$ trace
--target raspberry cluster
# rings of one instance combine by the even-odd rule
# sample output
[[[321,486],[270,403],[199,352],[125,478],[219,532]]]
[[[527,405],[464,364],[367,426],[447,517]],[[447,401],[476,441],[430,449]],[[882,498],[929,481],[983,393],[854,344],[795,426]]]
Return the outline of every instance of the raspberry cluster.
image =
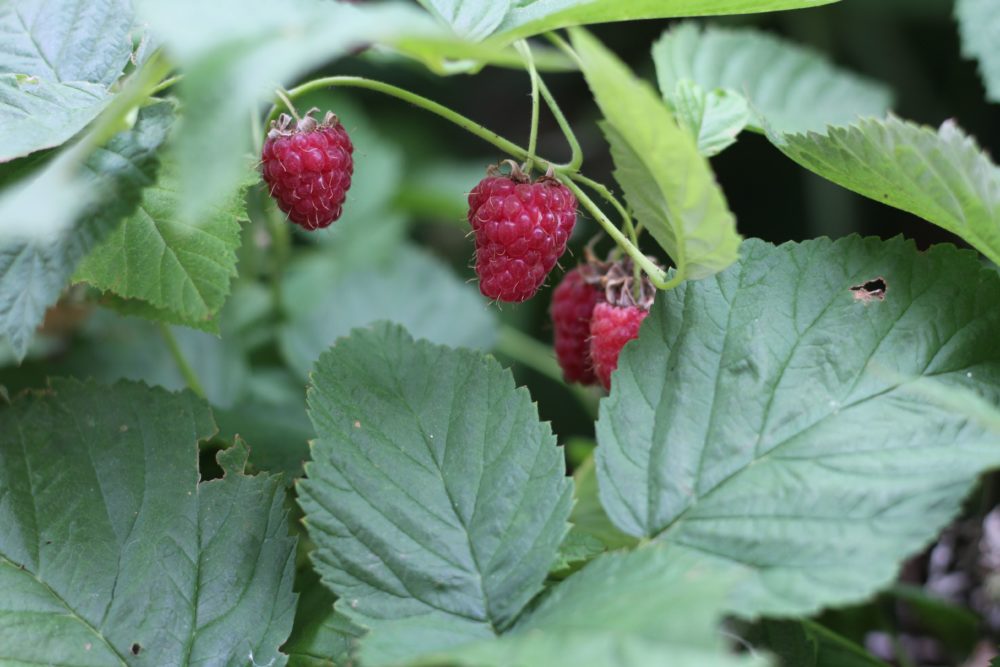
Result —
[[[535,294],[566,249],[566,245],[576,222],[576,199],[570,190],[553,178],[545,176],[533,182],[514,168],[510,176],[491,173],[474,187],[468,197],[469,208],[468,219],[475,233],[476,247],[476,271],[479,277],[481,293],[488,298],[508,302],[522,302]]]
[[[644,277],[637,285],[634,278],[631,261],[602,263],[591,258],[589,263],[567,273],[554,292],[550,313],[554,327],[556,355],[566,381],[584,384],[595,384],[599,381],[606,389],[610,389],[611,375],[617,367],[620,352],[627,342],[637,337],[641,323],[647,316],[655,295],[655,290]]]
[[[321,123],[312,117],[313,109],[296,122],[284,113],[272,123],[262,149],[262,173],[271,195],[292,222],[310,231],[327,227],[340,217],[353,174],[353,145],[346,131],[333,113],[328,112]]]

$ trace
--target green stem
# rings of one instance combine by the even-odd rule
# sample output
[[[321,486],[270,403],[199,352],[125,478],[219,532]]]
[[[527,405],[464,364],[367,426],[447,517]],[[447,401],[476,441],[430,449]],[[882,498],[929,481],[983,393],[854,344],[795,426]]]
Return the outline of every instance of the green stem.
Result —
[[[155,95],[171,87],[183,79],[183,75],[179,74],[165,79],[153,88],[150,94]]]
[[[540,110],[539,99],[539,78],[528,43],[522,39],[516,43],[517,50],[521,54],[530,77],[532,109],[529,142],[527,150],[529,157],[525,164],[525,172],[530,173],[532,166],[532,160],[530,156],[536,154]]]
[[[572,128],[545,82],[539,77],[539,86],[542,96],[571,148],[571,159],[564,167],[563,172],[573,173],[579,170],[583,162],[583,153],[579,142]]]
[[[158,324],[161,335],[166,343],[170,353],[176,364],[189,389],[200,398],[205,399],[205,392],[196,374],[191,366],[186,359],[170,327],[166,323],[160,322]]]
[[[596,192],[616,209],[620,215],[627,234],[634,245],[638,246],[638,237],[637,230],[633,224],[632,218],[628,211],[606,186],[581,174],[577,173],[570,176],[574,180],[590,188]]]
[[[530,153],[523,148],[468,118],[439,103],[401,88],[382,82],[355,76],[333,76],[313,80],[287,91],[287,96],[292,100],[316,90],[335,86],[360,88],[379,92],[400,99],[432,113],[456,125],[505,152],[521,162],[529,158],[541,162],[547,162]],[[267,125],[278,115],[278,107],[274,106],[267,117]],[[561,166],[564,170],[566,165],[557,165],[557,171]]]
[[[676,277],[668,282],[665,272],[657,266],[612,223],[604,213],[593,201],[573,180],[566,176],[561,176],[560,180],[575,194],[579,202],[598,222],[612,238],[632,259],[647,275],[654,286],[659,289],[671,289],[681,282]]]
[[[564,383],[561,369],[557,362],[552,348],[508,325],[501,325],[497,348],[497,352],[559,383]],[[598,404],[597,396],[578,385],[567,385],[567,387],[592,417],[596,417]]]

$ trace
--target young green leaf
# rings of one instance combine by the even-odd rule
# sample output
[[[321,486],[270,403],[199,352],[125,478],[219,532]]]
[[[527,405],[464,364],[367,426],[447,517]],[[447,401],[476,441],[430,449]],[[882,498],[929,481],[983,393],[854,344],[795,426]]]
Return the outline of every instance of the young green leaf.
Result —
[[[769,132],[770,140],[789,157],[804,167],[846,188],[880,202],[913,213],[961,237],[995,263],[1000,264],[1000,170],[971,138],[951,121],[944,123],[938,131],[890,116],[887,120],[864,119],[849,127],[830,127],[825,134],[780,134]]]
[[[64,143],[94,119],[112,98],[109,88],[119,77],[128,61],[131,43],[128,37],[134,20],[131,5],[127,0],[63,0],[53,3],[36,0],[0,4],[0,162]]]
[[[0,640],[5,660],[21,664],[118,665],[243,664],[285,664],[278,648],[291,629],[296,597],[292,591],[295,540],[288,533],[282,483],[275,477],[243,475],[247,446],[240,442],[217,456],[225,478],[199,483],[197,440],[211,436],[215,429],[208,407],[188,393],[174,394],[130,382],[108,387],[91,382],[53,381],[50,391],[18,398],[12,405],[0,408],[0,485],[5,499],[0,509]]]
[[[786,40],[753,29],[705,28],[693,23],[683,23],[664,33],[652,48],[660,89],[672,106],[678,106],[678,85],[685,81],[694,82],[706,90],[722,88],[735,95],[744,96],[752,105],[754,116],[750,127],[762,132],[765,122],[779,132],[823,131],[828,124],[844,124],[852,122],[860,116],[883,116],[893,100],[886,86],[834,67],[824,55]]]
[[[242,189],[238,189],[192,224],[184,222],[177,213],[180,203],[179,180],[175,163],[167,163],[162,167],[156,184],[143,190],[140,206],[83,260],[73,279],[87,282],[96,287],[129,299],[140,299],[169,314],[170,322],[200,326],[217,315],[229,292],[231,279],[236,276],[236,251],[240,243],[241,220],[246,218]]]
[[[921,548],[954,516],[979,473],[1000,464],[1000,432],[925,390],[929,386],[976,393],[995,408],[1000,402],[1000,350],[995,343],[1000,321],[1000,276],[983,268],[973,253],[942,245],[921,254],[910,241],[849,238],[839,241],[820,240],[775,247],[757,240],[744,243],[741,262],[718,277],[660,294],[636,341],[625,347],[597,426],[599,445],[596,456],[602,503],[613,521],[625,532],[687,546],[713,558],[745,565],[755,576],[738,592],[737,609],[744,614],[798,615],[865,598],[894,579],[899,561]]]
[[[289,319],[279,332],[279,346],[289,365],[305,377],[320,354],[339,338],[346,335],[354,328],[380,320],[392,321],[403,325],[416,336],[443,344],[490,350],[496,338],[496,322],[490,311],[485,308],[475,289],[465,284],[438,260],[413,247],[402,247],[387,265],[343,270],[330,253],[304,257],[290,267],[283,289]]]
[[[978,59],[981,73],[987,92],[987,96],[990,101],[1000,103],[1000,51],[996,46],[1000,37],[1000,3],[996,0],[956,0],[955,12],[961,34],[963,55],[969,58]]]
[[[80,259],[138,205],[142,189],[154,181],[158,163],[156,152],[166,138],[174,117],[170,104],[160,103],[141,109],[134,127],[116,135],[108,144],[91,155],[82,169],[77,166],[78,151],[71,149],[52,162],[42,171],[0,193],[0,333],[7,336],[17,356],[22,359],[35,329],[42,321],[46,308],[54,304]]]
[[[510,40],[571,26],[629,20],[753,13],[816,7],[833,3],[839,0],[630,0],[626,2],[619,0],[520,0],[509,12],[497,30],[497,34],[503,38]],[[474,0],[480,4],[487,4],[493,0]]]
[[[769,663],[763,659],[733,656],[726,651],[717,624],[726,610],[726,599],[735,579],[732,571],[706,564],[697,554],[677,547],[654,543],[630,552],[619,552],[603,555],[557,586],[508,633],[498,639],[461,646],[418,663],[427,665],[454,664],[479,667],[485,665],[572,665],[576,667],[655,667],[665,665],[673,667],[761,667]]]
[[[624,64],[587,32],[576,28],[570,34],[580,57],[583,71],[606,121],[602,126],[609,140],[616,167],[615,175],[638,219],[674,261],[681,278],[699,279],[712,275],[736,261],[740,238],[735,229],[735,219],[705,157],[699,154],[694,137],[679,126],[664,103],[649,84],[637,78]]]
[[[699,153],[707,157],[716,155],[735,142],[738,135],[745,127],[750,117],[749,105],[744,97],[732,91],[719,88],[707,91],[689,79],[678,80],[672,95],[667,98],[680,125],[689,131],[695,139]]]
[[[572,500],[572,483],[565,475],[563,458],[548,425],[540,422],[527,390],[515,388],[512,375],[491,357],[473,351],[448,348],[414,340],[401,327],[380,323],[369,329],[356,329],[322,356],[313,373],[309,397],[310,415],[318,435],[298,495],[315,548],[314,562],[325,583],[339,596],[336,608],[372,632],[362,641],[361,658],[365,665],[393,664],[480,638],[490,638],[509,626],[540,588],[565,533]]]

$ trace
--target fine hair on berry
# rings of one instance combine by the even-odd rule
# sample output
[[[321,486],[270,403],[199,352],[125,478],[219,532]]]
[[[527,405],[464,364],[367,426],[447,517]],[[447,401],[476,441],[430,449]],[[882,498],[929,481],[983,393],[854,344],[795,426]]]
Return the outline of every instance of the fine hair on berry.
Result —
[[[353,157],[354,148],[347,132],[333,113],[329,111],[321,123],[311,116],[318,110],[313,109],[300,119],[294,120],[284,113],[272,123],[262,148],[262,174],[271,195],[290,221],[309,231],[327,227],[340,218],[354,170]]]
[[[550,310],[554,331],[554,349],[565,380],[586,385],[595,384],[597,381],[590,352],[590,329],[592,316],[596,305],[603,300],[603,294],[597,286],[588,282],[585,276],[585,267],[578,267],[566,273],[553,293]]]
[[[480,281],[480,292],[492,300],[517,303],[532,297],[544,283],[546,278],[563,254],[576,222],[577,199],[568,188],[551,176],[544,176],[533,182],[514,165],[509,176],[500,174],[495,167],[470,191],[468,219],[474,232],[476,245],[475,269]]]

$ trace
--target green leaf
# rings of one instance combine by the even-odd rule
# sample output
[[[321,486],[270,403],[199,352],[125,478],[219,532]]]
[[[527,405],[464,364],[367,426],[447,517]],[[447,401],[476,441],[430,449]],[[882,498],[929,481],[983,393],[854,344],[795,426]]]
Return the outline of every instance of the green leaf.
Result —
[[[668,109],[650,85],[636,77],[625,65],[588,33],[577,29],[570,34],[582,61],[582,69],[606,120],[602,127],[609,140],[616,167],[615,175],[638,219],[674,261],[681,279],[697,279],[709,276],[725,268],[736,260],[740,238],[735,229],[735,219],[707,161],[698,151],[694,138],[678,125]]]
[[[886,663],[874,657],[864,649],[851,641],[812,621],[802,621],[788,620],[782,621],[766,620],[763,629],[767,639],[767,648],[780,658],[782,667],[888,667]]]
[[[54,2],[43,0],[20,0],[0,6],[0,162],[64,143],[94,119],[112,97],[108,87],[117,80],[129,58],[131,44],[128,37],[132,24],[132,10],[128,0],[61,0]]]
[[[673,94],[668,100],[680,125],[689,131],[696,140],[698,152],[707,157],[716,155],[735,142],[738,135],[746,125],[750,117],[750,110],[746,99],[733,91],[717,88],[707,92],[697,84],[687,79],[677,81]]]
[[[171,314],[170,322],[200,325],[216,316],[229,292],[231,279],[236,276],[236,251],[240,243],[241,220],[246,219],[242,188],[234,191],[223,204],[209,211],[191,225],[177,215],[180,204],[179,180],[175,163],[165,163],[155,186],[144,189],[139,207],[84,259],[73,278],[128,299],[139,299]]]
[[[182,219],[193,220],[231,194],[246,173],[246,157],[251,154],[256,160],[258,148],[251,143],[251,113],[264,101],[273,100],[276,85],[290,86],[295,79],[366,43],[389,43],[403,36],[426,37],[441,35],[443,29],[421,9],[400,4],[359,6],[325,0],[304,0],[283,5],[278,12],[270,0],[218,0],[209,4],[196,0],[139,0],[138,9],[153,31],[163,39],[165,49],[186,75],[178,88],[186,113],[178,130],[177,150],[181,173]]]
[[[436,656],[419,664],[454,664],[481,667],[487,665],[572,665],[576,667],[663,667],[726,667],[768,664],[764,660],[729,655],[717,627],[733,582],[732,573],[706,565],[696,554],[672,546],[649,545],[630,552],[607,553],[556,587],[508,633],[499,639],[470,644]]]
[[[956,0],[955,11],[962,40],[962,52],[965,57],[979,60],[980,70],[987,92],[987,96],[990,101],[1000,103],[1000,51],[996,46],[1000,38],[1000,3],[996,0]]]
[[[290,266],[282,291],[289,319],[279,332],[279,346],[287,362],[304,377],[317,359],[336,339],[349,333],[352,329],[379,320],[393,321],[403,325],[417,337],[448,345],[490,349],[496,338],[496,321],[472,286],[464,284],[438,260],[413,247],[402,247],[387,265],[342,269],[340,265],[351,260],[337,261],[338,249],[334,245],[333,252],[304,257]]]
[[[570,519],[573,526],[573,531],[593,537],[610,550],[635,546],[638,541],[633,537],[622,533],[608,517],[599,500],[598,482],[593,456],[590,456],[574,473],[575,502]]]
[[[576,25],[631,20],[753,13],[816,7],[838,1],[834,0],[630,0],[626,2],[619,0],[519,0],[496,31],[509,40]],[[492,0],[479,0],[480,4],[486,4]]]
[[[289,656],[288,667],[329,667],[349,665],[358,641],[363,634],[363,630],[355,625],[344,615],[334,610],[335,596],[320,583],[319,578],[310,568],[300,573],[303,583],[296,611],[295,624],[290,637],[281,650]]]
[[[0,192],[0,333],[7,336],[17,356],[22,359],[34,331],[41,322],[46,308],[54,303],[80,260],[138,204],[142,188],[153,182],[158,164],[156,151],[166,139],[173,117],[172,107],[165,102],[141,109],[134,127],[118,134],[105,146],[89,157],[82,170],[78,167],[79,151],[72,149],[51,162],[39,173]]]
[[[491,34],[503,20],[512,5],[513,0],[418,0],[427,10],[451,28],[458,35],[471,40],[479,40]]]
[[[310,533],[317,546],[312,558],[324,581],[340,598],[336,608],[373,632],[362,641],[361,659],[367,665],[393,664],[476,639],[490,637],[509,626],[540,588],[565,534],[572,500],[572,483],[565,475],[563,457],[549,426],[540,422],[527,390],[515,388],[513,376],[489,355],[414,341],[401,327],[381,323],[352,333],[319,358],[308,395],[311,418],[318,435],[298,494]]]
[[[978,146],[975,141],[949,120],[937,131],[890,116],[887,120],[864,119],[849,127],[830,127],[826,134],[768,135],[774,144],[789,157],[804,167],[846,188],[875,200],[921,217],[961,237],[995,263],[1000,263],[1000,170]]]
[[[0,408],[0,483],[5,501],[0,505],[0,590],[5,591],[0,609],[0,638],[5,660],[20,664],[116,665],[245,664],[284,664],[277,649],[291,629],[295,602],[292,586],[295,539],[289,536],[281,480],[271,477],[242,475],[247,447],[240,442],[217,457],[226,477],[199,484],[198,440],[213,435],[214,427],[208,407],[187,393],[175,394],[127,382],[110,387],[71,381],[54,381],[50,391],[18,398],[12,406]]]
[[[615,524],[629,535],[652,537],[698,550],[707,558],[742,564],[755,575],[738,592],[735,607],[741,614],[797,615],[861,600],[894,580],[900,560],[919,550],[952,519],[980,472],[1000,465],[1000,433],[942,401],[928,387],[976,394],[995,408],[1000,402],[1000,356],[995,333],[1000,325],[1000,276],[983,268],[973,253],[942,244],[921,254],[910,241],[849,238],[836,242],[821,240],[775,247],[755,240],[744,243],[741,262],[712,281],[693,282],[659,295],[635,342],[625,346],[597,426],[599,445],[596,456],[602,503]],[[883,300],[862,286],[879,279],[886,287]]]
[[[835,67],[824,55],[786,40],[752,29],[732,29],[710,26],[705,28],[693,23],[682,23],[663,34],[652,48],[660,89],[672,106],[678,106],[678,86],[685,81],[695,83],[705,90],[726,89],[731,95],[744,96],[752,105],[754,116],[750,127],[762,132],[765,123],[779,132],[823,131],[827,125],[851,123],[860,116],[884,116],[892,102],[892,95],[886,86]]]

